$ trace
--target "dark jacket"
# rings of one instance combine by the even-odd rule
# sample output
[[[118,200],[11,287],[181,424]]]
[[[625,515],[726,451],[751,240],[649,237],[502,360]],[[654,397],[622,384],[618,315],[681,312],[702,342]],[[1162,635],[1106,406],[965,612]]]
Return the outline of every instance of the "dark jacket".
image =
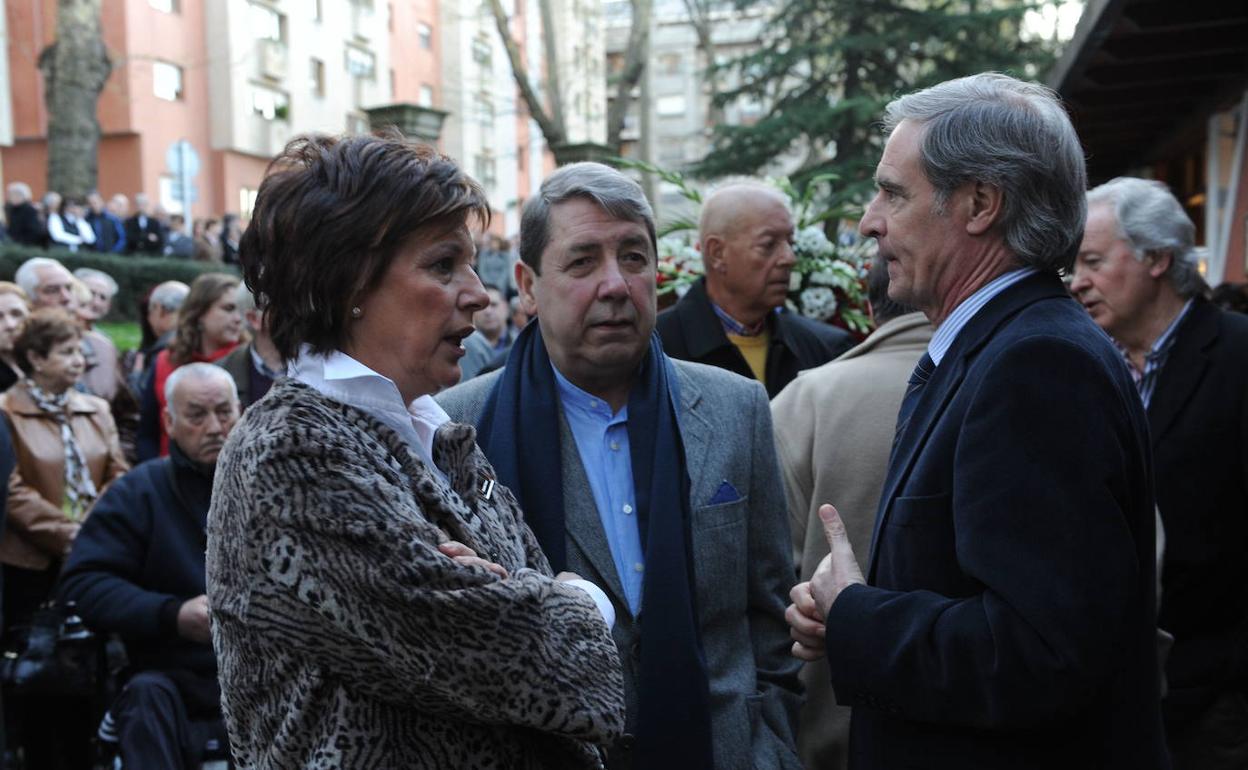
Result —
[[[121,634],[131,666],[136,670],[182,670],[215,675],[216,663],[211,645],[189,642],[177,633],[177,613],[183,602],[205,593],[205,528],[213,476],[189,461],[171,443],[171,456],[143,463],[113,484],[97,503],[78,534],[64,571],[60,595],[77,603],[81,615],[94,629]]]
[[[1160,374],[1148,411],[1156,477],[1156,495],[1165,530],[1166,548],[1162,572],[1162,595],[1159,625],[1176,637],[1166,665],[1169,692],[1164,706],[1168,726],[1177,727],[1201,713],[1220,693],[1248,688],[1248,541],[1248,316],[1225,312],[1203,299],[1197,299],[1176,333],[1175,343]]]
[[[6,204],[5,209],[9,237],[13,242],[26,245],[39,246],[45,245],[47,238],[46,226],[41,219],[37,210],[29,201],[16,205]]]
[[[225,369],[232,377],[236,385],[241,407],[245,409],[265,395],[272,385],[273,380],[257,369],[252,358],[252,342],[237,347],[233,352],[215,363]]]
[[[16,455],[13,447],[7,420],[0,414],[0,439],[0,480],[4,485],[3,489],[7,489],[9,479],[16,465]],[[7,512],[7,494],[0,496],[0,536],[2,536],[6,522]],[[3,609],[0,605],[0,629],[4,628],[4,618]],[[3,583],[0,582],[0,596],[3,596]],[[0,570],[0,581],[2,581],[4,571]]]
[[[828,661],[838,701],[852,707],[851,766],[859,770],[903,768],[1161,770],[1169,766],[1162,736],[1155,622],[1155,518],[1145,413],[1121,355],[1052,275],[1037,274],[1018,282],[987,303],[964,327],[920,394],[890,462],[876,521],[866,585],[851,585],[839,595],[827,617]]]
[[[146,216],[145,226],[140,226],[140,215],[136,214],[125,221],[125,235],[128,253],[137,253],[150,256],[163,256],[166,234],[165,228],[157,218],[150,216]]]
[[[728,339],[706,293],[705,282],[703,278],[695,282],[675,306],[659,314],[656,325],[665,351],[671,357],[719,367],[753,379],[754,375],[742,354]],[[769,345],[767,354],[765,387],[769,398],[774,398],[800,371],[822,365],[851,348],[854,343],[852,336],[843,329],[811,320],[785,310],[768,316]]]
[[[124,225],[118,217],[107,211],[87,213],[86,219],[95,233],[95,242],[92,248],[98,251],[108,253],[125,253],[127,242]]]

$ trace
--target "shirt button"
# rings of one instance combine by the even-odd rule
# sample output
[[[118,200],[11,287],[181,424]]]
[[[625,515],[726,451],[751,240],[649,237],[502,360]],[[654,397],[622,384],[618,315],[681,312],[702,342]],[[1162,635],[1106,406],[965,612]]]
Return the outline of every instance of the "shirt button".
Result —
[[[639,562],[634,564],[634,570],[639,573],[644,571],[644,565]]]
[[[619,451],[619,443],[616,441],[611,441],[609,446],[612,451]]]
[[[628,514],[632,514],[633,510],[632,506],[628,504],[623,504],[622,509],[623,513]]]

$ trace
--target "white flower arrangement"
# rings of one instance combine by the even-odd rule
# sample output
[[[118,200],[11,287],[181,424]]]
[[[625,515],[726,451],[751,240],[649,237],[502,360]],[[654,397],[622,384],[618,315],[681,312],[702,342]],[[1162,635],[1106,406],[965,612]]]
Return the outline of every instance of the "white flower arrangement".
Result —
[[[826,321],[834,316],[838,305],[835,294],[832,289],[826,286],[813,286],[799,292],[799,304],[801,315],[820,321]]]
[[[874,256],[874,241],[860,238],[848,220],[854,216],[854,207],[837,196],[834,175],[817,175],[808,181],[800,193],[787,178],[766,179],[787,197],[796,227],[793,244],[796,262],[791,275],[787,309],[811,318],[839,324],[864,336],[872,328],[866,310],[865,282],[867,267]],[[697,213],[671,221],[659,230],[657,285],[658,294],[682,296],[689,286],[705,273],[701,255],[692,245],[692,234],[697,228]],[[686,199],[697,205],[702,203],[702,193],[680,174],[640,161],[617,159],[620,165],[656,175],[665,182],[676,187]]]

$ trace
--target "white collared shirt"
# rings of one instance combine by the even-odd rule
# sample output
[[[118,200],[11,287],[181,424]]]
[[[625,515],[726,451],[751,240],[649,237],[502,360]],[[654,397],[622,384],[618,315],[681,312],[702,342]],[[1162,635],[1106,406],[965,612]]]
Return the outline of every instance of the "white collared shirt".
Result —
[[[421,396],[405,405],[397,386],[393,381],[343,352],[335,351],[327,355],[313,354],[308,346],[303,346],[297,358],[287,364],[288,376],[339,402],[361,409],[395,430],[404,441],[434,472],[445,481],[445,476],[432,461],[433,435],[439,427],[450,420],[449,415],[428,395]]]

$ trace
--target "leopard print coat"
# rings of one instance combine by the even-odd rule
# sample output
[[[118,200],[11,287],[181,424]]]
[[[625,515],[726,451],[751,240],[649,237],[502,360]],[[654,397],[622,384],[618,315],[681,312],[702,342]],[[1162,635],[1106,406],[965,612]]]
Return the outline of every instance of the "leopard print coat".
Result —
[[[556,582],[510,491],[496,486],[488,498],[480,492],[493,475],[470,426],[448,423],[435,433],[434,462],[447,474],[449,485],[428,469],[394,432],[365,413],[286,378],[246,412],[219,458],[208,528],[207,581],[225,719],[237,766],[262,770],[305,768],[526,770],[600,767],[600,751],[623,730],[622,678],[615,645],[596,607],[585,591]],[[480,568],[460,566],[435,550],[449,536],[509,570],[504,580]]]

